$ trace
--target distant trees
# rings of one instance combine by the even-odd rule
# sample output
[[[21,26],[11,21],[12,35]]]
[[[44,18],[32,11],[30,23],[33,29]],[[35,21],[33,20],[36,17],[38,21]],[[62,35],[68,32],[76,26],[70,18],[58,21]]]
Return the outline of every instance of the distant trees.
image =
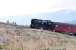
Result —
[[[8,24],[12,24],[16,25],[16,22],[12,21],[14,22],[10,22],[8,19],[6,22]]]
[[[9,20],[7,20],[6,23],[9,24]]]
[[[16,22],[13,21],[12,24],[16,25]]]

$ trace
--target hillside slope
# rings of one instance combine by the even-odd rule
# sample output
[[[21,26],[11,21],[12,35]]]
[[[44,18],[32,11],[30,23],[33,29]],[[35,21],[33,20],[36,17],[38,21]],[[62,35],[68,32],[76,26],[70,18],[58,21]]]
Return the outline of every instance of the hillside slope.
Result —
[[[21,26],[10,25],[8,24],[0,23],[0,49],[9,50],[76,50],[76,37],[71,36],[63,34],[53,32],[44,30],[35,29],[27,28],[25,26],[25,28]]]

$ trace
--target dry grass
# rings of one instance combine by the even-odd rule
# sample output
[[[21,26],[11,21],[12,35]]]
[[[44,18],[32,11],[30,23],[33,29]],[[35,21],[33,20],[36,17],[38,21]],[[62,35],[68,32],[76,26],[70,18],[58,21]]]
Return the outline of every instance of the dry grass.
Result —
[[[18,28],[20,27],[17,28],[13,26],[6,26],[2,27],[3,25],[0,26],[1,27],[0,30],[0,50],[76,50],[76,37],[71,36],[63,34],[53,32],[44,30],[40,30],[27,28],[20,28],[22,27]]]

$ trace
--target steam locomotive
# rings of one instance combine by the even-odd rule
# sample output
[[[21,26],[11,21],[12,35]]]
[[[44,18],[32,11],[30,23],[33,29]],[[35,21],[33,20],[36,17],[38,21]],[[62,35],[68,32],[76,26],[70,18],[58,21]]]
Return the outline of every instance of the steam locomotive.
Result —
[[[48,30],[61,33],[66,33],[70,35],[75,35],[76,37],[76,25],[64,23],[56,22],[54,22],[50,20],[45,20],[37,19],[33,19],[32,18],[30,27],[33,28],[37,29],[41,29],[41,28],[45,30]]]

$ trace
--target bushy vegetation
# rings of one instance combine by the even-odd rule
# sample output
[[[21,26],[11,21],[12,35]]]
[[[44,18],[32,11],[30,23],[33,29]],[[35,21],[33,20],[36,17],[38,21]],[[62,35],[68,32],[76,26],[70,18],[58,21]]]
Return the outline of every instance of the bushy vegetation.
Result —
[[[0,50],[5,50],[6,48],[6,46],[4,45],[0,45]]]

